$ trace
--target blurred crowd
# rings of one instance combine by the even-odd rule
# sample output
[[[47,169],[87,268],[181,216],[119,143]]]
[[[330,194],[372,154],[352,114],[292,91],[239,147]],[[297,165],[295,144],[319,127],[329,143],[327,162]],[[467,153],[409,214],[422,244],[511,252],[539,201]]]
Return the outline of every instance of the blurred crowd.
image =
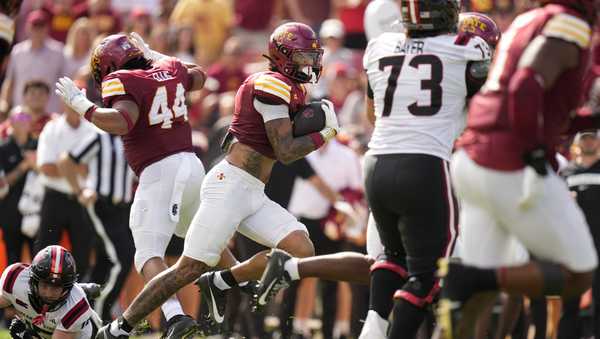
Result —
[[[5,265],[18,261],[27,261],[34,248],[40,222],[40,208],[44,195],[43,186],[52,187],[42,177],[53,177],[51,170],[41,168],[38,142],[47,122],[65,115],[66,124],[83,135],[89,131],[80,128],[87,123],[63,107],[54,93],[54,84],[60,76],[69,76],[85,89],[90,99],[101,105],[100,91],[90,75],[90,50],[106,35],[119,32],[137,32],[155,51],[202,65],[209,75],[204,89],[187,97],[196,151],[207,170],[222,157],[220,143],[233,113],[236,90],[249,74],[267,68],[268,62],[262,55],[266,50],[270,31],[284,20],[298,21],[311,25],[319,35],[324,49],[324,70],[320,82],[309,89],[311,100],[327,98],[334,103],[343,132],[336,142],[310,155],[307,160],[314,170],[313,174],[296,173],[290,168],[279,169],[292,180],[282,180],[292,193],[278,201],[300,218],[316,220],[319,227],[310,230],[318,253],[330,253],[345,249],[365,252],[366,209],[361,195],[362,187],[360,159],[366,149],[372,128],[364,113],[365,74],[362,70],[362,54],[367,43],[365,32],[365,11],[371,0],[69,0],[25,0],[17,21],[17,40],[8,61],[3,67],[0,103],[0,167],[11,190],[5,193],[0,182],[0,225],[3,232]],[[244,295],[233,295],[229,328],[248,337],[265,338],[264,332],[274,328],[306,336],[319,326],[327,338],[355,337],[359,333],[368,305],[368,288],[344,283],[321,283],[306,279],[293,293],[286,293],[279,302],[287,311],[278,310],[278,304],[264,314],[251,315]],[[463,0],[464,10],[489,13],[504,30],[516,15],[534,5],[532,0]],[[319,190],[310,185],[312,176],[317,176],[328,186],[340,193],[345,190],[357,193],[354,205],[361,215],[358,222],[350,223],[331,212],[328,200],[319,196]],[[134,271],[124,286],[119,303],[112,306],[116,316],[138,291],[143,283]],[[95,247],[87,245],[88,250],[74,251],[79,268],[80,280],[91,279],[86,268],[95,266]],[[73,225],[67,228],[60,241],[67,246],[75,239],[93,239],[94,232],[91,226]],[[241,261],[260,250],[239,236],[231,244]],[[198,292],[193,288],[182,291],[190,297],[183,299],[187,313],[199,314]],[[173,240],[168,252],[172,263],[181,252],[182,241]],[[77,143],[79,133],[53,139],[55,143]],[[160,329],[160,320],[158,314],[150,320],[150,329]],[[46,148],[62,148],[54,143]],[[340,160],[340,153],[348,156]],[[288,188],[274,187],[274,191]],[[307,200],[316,204],[307,206]],[[295,305],[295,299],[304,301]]]

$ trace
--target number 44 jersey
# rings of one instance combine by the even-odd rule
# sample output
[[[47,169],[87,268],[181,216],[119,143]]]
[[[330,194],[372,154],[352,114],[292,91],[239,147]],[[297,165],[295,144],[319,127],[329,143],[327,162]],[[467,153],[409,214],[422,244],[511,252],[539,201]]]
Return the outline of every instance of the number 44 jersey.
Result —
[[[188,111],[185,102],[185,93],[192,85],[193,79],[188,73],[186,68],[177,58],[167,58],[154,62],[150,69],[122,70],[111,73],[104,78],[102,84],[102,95],[104,106],[110,107],[119,100],[130,100],[137,104],[139,111],[139,118],[129,133],[123,136],[123,140],[126,157],[129,164],[138,177],[145,167],[170,155],[181,152],[193,152],[191,137],[191,128],[188,121]]]
[[[473,37],[467,40],[457,38],[456,34],[445,34],[437,36],[420,38],[409,38],[404,33],[390,32],[370,41],[364,56],[363,65],[366,71],[370,88],[369,95],[373,94],[376,119],[375,127],[369,146],[369,154],[388,154],[411,153],[427,154],[448,160],[455,140],[465,126],[465,109],[467,97],[467,66],[469,62],[489,60],[491,56],[491,49],[483,39]]]

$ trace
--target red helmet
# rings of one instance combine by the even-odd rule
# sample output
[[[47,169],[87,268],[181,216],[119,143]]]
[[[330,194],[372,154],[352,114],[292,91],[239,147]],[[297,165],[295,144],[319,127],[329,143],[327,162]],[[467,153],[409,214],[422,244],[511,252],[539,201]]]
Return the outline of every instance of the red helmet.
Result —
[[[142,58],[144,57],[143,53],[127,35],[123,34],[115,34],[104,38],[98,46],[93,50],[91,57],[91,69],[93,77],[97,83],[101,83],[103,78],[110,73],[120,69],[128,62],[137,58]]]
[[[321,75],[323,50],[315,32],[307,25],[301,23],[294,22],[281,25],[275,29],[270,38],[269,43],[269,50],[267,58],[271,61],[271,66],[284,75],[298,82],[303,83],[311,82],[316,83]]]
[[[490,47],[495,48],[501,36],[501,31],[493,19],[483,14],[475,12],[467,12],[459,14],[458,33],[458,39],[474,36],[478,36],[487,42]]]
[[[558,4],[571,8],[577,11],[584,16],[587,21],[591,24],[596,23],[597,13],[600,8],[600,0],[538,0],[543,5],[551,3]]]

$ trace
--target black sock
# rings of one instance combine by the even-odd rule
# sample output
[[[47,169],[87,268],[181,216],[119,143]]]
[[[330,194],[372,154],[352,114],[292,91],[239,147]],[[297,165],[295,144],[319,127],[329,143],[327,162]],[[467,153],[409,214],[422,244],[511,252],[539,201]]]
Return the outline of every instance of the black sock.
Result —
[[[220,272],[221,277],[225,283],[227,283],[230,287],[234,287],[238,285],[238,283],[232,273],[230,269],[226,269],[221,271]]]
[[[477,269],[479,272],[477,280],[475,280],[475,288],[481,291],[493,291],[499,289],[498,283],[498,279],[496,276],[496,270],[492,268],[486,269]]]
[[[396,273],[386,269],[377,269],[371,273],[370,296],[370,302],[369,309],[377,312],[382,319],[387,319],[393,307],[393,294],[405,284],[406,280]]]
[[[415,338],[416,335],[420,327],[424,320],[427,313],[426,309],[414,305],[403,299],[399,299],[394,305],[393,314],[393,320],[391,324],[388,336],[390,338]]]

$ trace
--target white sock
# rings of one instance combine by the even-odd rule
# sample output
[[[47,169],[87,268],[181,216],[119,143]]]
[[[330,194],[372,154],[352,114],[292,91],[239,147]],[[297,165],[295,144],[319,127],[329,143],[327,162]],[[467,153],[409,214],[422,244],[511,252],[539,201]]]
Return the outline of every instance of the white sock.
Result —
[[[333,338],[339,338],[343,335],[348,336],[350,332],[350,325],[349,321],[336,321],[333,330]]]
[[[214,276],[213,282],[217,288],[218,288],[223,291],[231,288],[224,280],[222,277],[220,272],[216,272]]]
[[[284,267],[285,271],[288,273],[292,280],[299,280],[300,278],[298,266],[298,258],[292,258],[285,262]]]
[[[293,321],[293,328],[294,332],[300,334],[305,335],[310,334],[310,330],[308,328],[306,319],[294,318]]]
[[[182,309],[181,305],[177,299],[177,298],[172,297],[167,300],[161,307],[161,309],[164,315],[166,320],[168,321],[173,317],[177,315],[183,315],[184,313]]]
[[[131,333],[127,332],[119,327],[118,320],[119,319],[116,319],[110,323],[109,332],[113,335],[117,337],[122,335],[129,336],[130,334]]]

